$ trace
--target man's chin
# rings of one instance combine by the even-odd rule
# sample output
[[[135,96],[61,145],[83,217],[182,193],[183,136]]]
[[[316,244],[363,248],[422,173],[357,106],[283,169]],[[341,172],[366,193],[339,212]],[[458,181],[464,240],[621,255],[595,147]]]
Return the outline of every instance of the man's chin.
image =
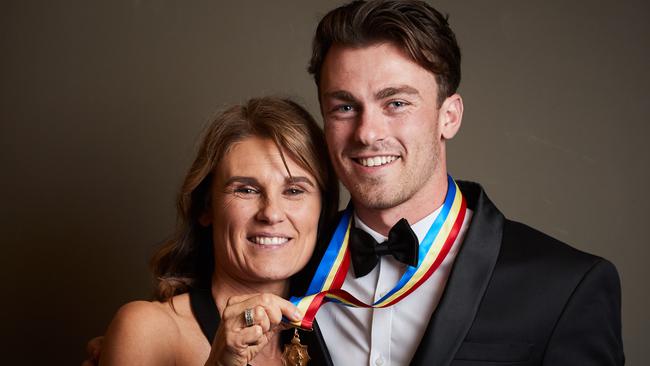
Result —
[[[366,189],[362,186],[357,186],[355,189],[350,191],[354,202],[357,206],[361,206],[364,208],[374,210],[386,210],[397,206],[403,202],[404,200],[400,191],[398,190],[386,188],[382,190],[374,189]],[[389,194],[390,191],[393,194]]]

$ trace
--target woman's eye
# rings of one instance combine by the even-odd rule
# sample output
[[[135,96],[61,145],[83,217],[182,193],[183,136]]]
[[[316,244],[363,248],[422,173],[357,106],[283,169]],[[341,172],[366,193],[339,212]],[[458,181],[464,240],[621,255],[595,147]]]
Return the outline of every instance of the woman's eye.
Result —
[[[233,191],[236,193],[243,194],[254,194],[258,192],[255,189],[247,187],[242,187],[241,188],[237,188]]]
[[[286,190],[286,194],[291,195],[289,196],[294,196],[299,195],[305,192],[304,191],[304,190],[297,188],[290,188]]]

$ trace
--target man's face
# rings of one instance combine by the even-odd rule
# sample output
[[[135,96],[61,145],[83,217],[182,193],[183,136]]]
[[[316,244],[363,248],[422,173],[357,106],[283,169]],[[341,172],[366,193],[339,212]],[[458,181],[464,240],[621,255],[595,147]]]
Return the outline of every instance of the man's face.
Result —
[[[328,51],[321,72],[321,82],[319,94],[329,152],[338,176],[350,192],[356,205],[367,209],[382,210],[399,206],[403,203],[426,197],[440,189],[441,176],[446,188],[446,174],[443,135],[448,127],[441,121],[446,119],[444,108],[437,108],[437,84],[434,75],[411,60],[397,47],[389,43],[380,43],[364,47],[350,47],[335,45]]]

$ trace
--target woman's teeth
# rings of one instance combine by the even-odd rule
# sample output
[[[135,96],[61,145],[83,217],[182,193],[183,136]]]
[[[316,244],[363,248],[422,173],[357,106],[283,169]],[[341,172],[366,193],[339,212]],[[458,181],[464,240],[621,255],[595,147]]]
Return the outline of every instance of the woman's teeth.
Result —
[[[261,245],[280,245],[286,243],[289,239],[290,238],[282,237],[266,237],[255,236],[257,237],[252,237],[250,240],[255,243]]]

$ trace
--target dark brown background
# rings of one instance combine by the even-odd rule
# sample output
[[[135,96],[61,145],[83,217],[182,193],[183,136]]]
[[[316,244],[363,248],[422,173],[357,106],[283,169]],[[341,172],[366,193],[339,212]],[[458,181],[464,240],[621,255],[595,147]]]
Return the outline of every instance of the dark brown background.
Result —
[[[149,296],[151,282],[146,263],[154,248],[174,228],[174,195],[193,155],[202,126],[222,107],[258,95],[277,94],[294,97],[318,114],[315,88],[305,70],[312,33],[319,18],[340,1],[247,1],[239,2],[150,0],[132,1],[14,1],[0,4],[0,140],[2,164],[0,226],[2,249],[0,264],[3,287],[1,319],[3,364],[40,364],[73,365],[81,362],[85,340],[103,332],[116,308],[124,302]],[[650,92],[649,7],[645,1],[543,1],[438,1],[434,5],[450,14],[464,54],[462,87],[466,110],[462,131],[450,145],[449,164],[453,177],[480,181],[507,216],[525,222],[582,249],[607,257],[616,264],[622,277],[624,334],[628,365],[648,365],[647,339],[650,335],[648,285],[648,187]]]

